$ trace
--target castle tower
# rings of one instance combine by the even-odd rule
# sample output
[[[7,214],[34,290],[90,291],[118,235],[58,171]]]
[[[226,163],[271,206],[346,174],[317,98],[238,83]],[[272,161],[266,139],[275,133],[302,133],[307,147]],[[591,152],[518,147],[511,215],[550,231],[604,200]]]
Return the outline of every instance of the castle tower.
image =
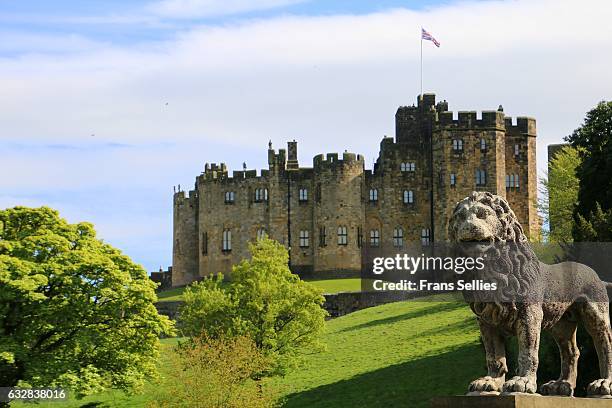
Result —
[[[540,231],[540,221],[537,212],[537,185],[536,154],[536,119],[525,117],[518,117],[514,125],[511,117],[505,117],[505,124],[506,129],[505,152],[506,159],[505,168],[506,179],[505,183],[507,200],[519,219],[527,236],[533,239],[538,238]]]
[[[315,156],[313,160],[314,172],[314,208],[313,225],[315,241],[314,246],[314,271],[324,276],[331,273],[340,274],[360,273],[362,263],[361,255],[363,242],[362,238],[365,225],[365,206],[362,193],[365,182],[364,175],[365,158],[361,155],[345,152],[341,157],[336,153]]]
[[[198,196],[196,191],[190,191],[186,198],[184,190],[174,193],[173,235],[173,260],[172,287],[185,285],[192,282],[198,278]]]
[[[291,270],[303,276],[329,276],[333,274],[359,273],[376,254],[393,255],[413,244],[446,241],[448,221],[457,203],[474,191],[489,191],[507,198],[528,235],[534,239],[540,231],[536,203],[537,184],[535,160],[536,123],[534,119],[521,117],[514,124],[501,107],[494,111],[461,111],[454,115],[446,101],[437,102],[434,93],[418,96],[416,105],[400,107],[395,114],[396,136],[382,138],[379,155],[372,170],[366,170],[363,156],[351,153],[319,155],[313,158],[313,167],[299,167],[297,141],[288,142],[287,148],[276,151],[268,144],[268,169],[235,171],[230,175],[225,164],[206,164],[204,172],[197,177],[195,189],[186,196],[181,190],[174,195],[173,262],[172,286],[183,285],[215,272],[230,277],[233,266],[249,256],[249,243],[266,234],[289,249]]]

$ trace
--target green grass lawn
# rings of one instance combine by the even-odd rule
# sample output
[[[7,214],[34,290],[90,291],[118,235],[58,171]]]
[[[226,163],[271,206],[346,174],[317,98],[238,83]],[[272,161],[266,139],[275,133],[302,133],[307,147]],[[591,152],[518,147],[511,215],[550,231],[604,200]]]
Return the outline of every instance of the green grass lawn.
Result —
[[[11,407],[32,408],[32,407],[43,408],[129,408],[137,408],[145,407],[147,403],[153,399],[157,388],[158,384],[150,382],[146,384],[142,394],[138,395],[130,395],[118,390],[114,390],[94,395],[78,400],[71,398],[67,401],[52,402],[35,404],[27,403],[11,403]],[[177,338],[161,339],[161,356],[159,364],[162,375],[164,371],[163,368],[173,357],[173,347],[179,342]]]
[[[469,381],[484,373],[484,357],[478,340],[479,334],[475,319],[466,304],[459,302],[421,302],[411,301],[385,305],[356,312],[328,322],[325,340],[328,351],[306,358],[307,368],[293,372],[276,383],[285,399],[285,407],[394,407],[427,407],[431,396],[461,394],[466,391]]]
[[[468,307],[462,302],[409,301],[389,304],[356,312],[327,322],[323,341],[327,344],[327,351],[308,356],[303,367],[294,371],[284,378],[274,380],[273,385],[282,396],[286,407],[427,407],[431,396],[461,394],[465,392],[469,381],[484,373],[484,356],[478,341],[478,331],[475,319]],[[118,390],[89,397],[81,401],[42,404],[38,407],[142,407],[154,397],[156,384],[148,384],[142,396],[127,396]],[[164,353],[160,365],[172,358],[172,345],[176,343],[175,339],[163,339]]]
[[[345,279],[338,279],[316,280],[308,281],[311,283],[320,288],[325,293],[352,292],[361,291],[361,278],[347,278]],[[183,300],[183,296],[184,287],[183,287],[166,290],[158,293],[158,298],[160,302],[177,301]]]

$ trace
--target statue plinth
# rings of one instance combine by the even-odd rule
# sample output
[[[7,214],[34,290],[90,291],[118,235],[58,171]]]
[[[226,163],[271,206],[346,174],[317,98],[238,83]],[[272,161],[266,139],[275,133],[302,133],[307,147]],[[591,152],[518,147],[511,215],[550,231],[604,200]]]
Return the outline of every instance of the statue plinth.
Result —
[[[466,396],[436,397],[431,400],[430,408],[603,408],[608,407],[612,408],[612,399],[582,398],[558,397],[523,395],[505,395],[501,396]]]

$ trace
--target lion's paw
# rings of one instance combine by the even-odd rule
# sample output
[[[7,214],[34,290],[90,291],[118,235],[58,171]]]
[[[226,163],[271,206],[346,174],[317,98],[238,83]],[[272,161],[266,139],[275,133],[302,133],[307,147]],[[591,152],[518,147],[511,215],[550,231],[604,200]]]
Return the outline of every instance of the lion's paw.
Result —
[[[522,377],[516,376],[511,379],[507,381],[503,384],[503,392],[506,393],[518,392],[523,393],[535,394],[537,390],[537,386],[535,378],[531,377]]]
[[[598,379],[589,384],[587,388],[587,393],[589,397],[609,398],[612,397],[612,381],[609,379]]]
[[[550,381],[542,385],[540,390],[543,395],[571,396],[573,395],[573,388],[571,384],[567,381],[563,380],[557,380],[555,381]]]
[[[503,382],[503,378],[495,378],[490,376],[486,376],[475,380],[470,383],[469,388],[469,392],[497,392],[501,391],[501,386]]]

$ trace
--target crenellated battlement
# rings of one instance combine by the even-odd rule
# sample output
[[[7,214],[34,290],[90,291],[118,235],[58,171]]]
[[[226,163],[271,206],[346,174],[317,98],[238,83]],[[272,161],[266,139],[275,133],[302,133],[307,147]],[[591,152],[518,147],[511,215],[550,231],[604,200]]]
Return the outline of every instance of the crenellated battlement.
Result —
[[[348,152],[344,152],[341,159],[338,153],[334,153],[320,154],[313,158],[313,166],[315,170],[325,168],[335,167],[339,167],[347,165],[351,166],[356,165],[364,165],[365,161],[363,155]]]
[[[458,111],[456,119],[454,111],[443,111],[438,113],[438,125],[443,128],[478,129],[492,129],[505,130],[505,116],[502,110],[493,111],[489,110],[480,112],[480,120],[478,117],[478,113],[475,111]]]
[[[370,262],[364,257],[379,251],[397,252],[397,245],[447,240],[448,221],[457,202],[474,191],[486,191],[505,196],[529,236],[537,236],[539,228],[536,204],[537,190],[535,119],[506,117],[502,105],[496,110],[450,112],[447,100],[437,100],[434,93],[418,95],[414,104],[399,107],[395,115],[395,135],[382,138],[374,137],[370,142],[379,143],[380,149],[372,167],[367,170],[364,155],[347,152],[318,154],[312,158],[312,167],[298,159],[298,142],[293,140],[275,149],[271,140],[267,142],[267,167],[261,170],[249,169],[246,163],[233,172],[225,163],[206,163],[194,186],[175,188],[173,220],[173,286],[184,285],[219,271],[230,277],[233,266],[249,256],[249,244],[265,234],[290,249],[289,265],[293,273],[324,276],[339,273],[357,273]]]
[[[267,179],[269,177],[270,171],[266,169],[261,169],[258,176],[258,170],[253,169],[251,170],[244,170],[240,171],[236,170],[232,171],[232,176],[228,176],[229,172],[225,171],[224,173],[216,172],[203,172],[198,178],[198,183],[219,182],[217,183],[230,184],[241,183],[246,181]]]
[[[505,117],[505,126],[507,134],[512,135],[519,135],[536,136],[537,132],[536,127],[536,119],[529,117],[517,117],[514,124],[512,117]]]
[[[189,203],[193,204],[197,201],[198,195],[198,194],[197,190],[190,190],[187,195],[184,190],[180,190],[175,192],[173,197],[175,205],[176,204],[180,204]]]

